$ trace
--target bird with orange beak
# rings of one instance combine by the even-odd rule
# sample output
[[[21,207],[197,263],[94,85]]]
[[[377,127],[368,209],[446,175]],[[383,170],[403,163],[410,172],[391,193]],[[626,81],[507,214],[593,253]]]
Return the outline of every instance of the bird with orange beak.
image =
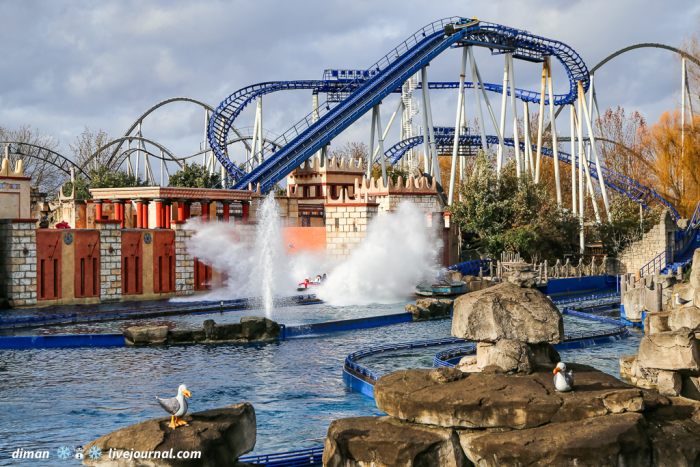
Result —
[[[188,404],[186,398],[191,398],[191,393],[184,384],[181,384],[178,389],[178,394],[174,398],[162,399],[156,396],[158,402],[171,416],[171,422],[168,427],[174,428],[181,426],[189,426],[186,422],[180,419],[180,417],[184,416],[188,409]]]
[[[554,375],[554,381],[555,389],[560,392],[567,392],[572,390],[574,383],[573,372],[571,371],[565,373],[566,369],[566,365],[561,361],[553,371]]]

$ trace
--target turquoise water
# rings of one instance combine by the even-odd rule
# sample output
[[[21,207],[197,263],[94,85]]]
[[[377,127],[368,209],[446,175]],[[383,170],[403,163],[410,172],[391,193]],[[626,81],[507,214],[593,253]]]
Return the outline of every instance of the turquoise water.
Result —
[[[180,383],[185,383],[192,392],[190,411],[199,411],[247,401],[255,407],[258,426],[257,444],[253,455],[322,446],[329,423],[336,418],[380,414],[373,400],[348,390],[341,379],[345,356],[360,349],[383,344],[450,337],[450,319],[309,336],[259,345],[229,345],[168,346],[151,348],[76,348],[9,350],[0,352],[0,465],[15,465],[10,456],[13,449],[49,449],[52,457],[41,465],[67,465],[54,455],[60,445],[86,444],[100,436],[143,420],[167,415],[155,401],[155,396],[172,397]],[[359,307],[332,307],[326,304],[277,309],[272,318],[289,325],[402,312],[405,303]],[[453,345],[371,357],[359,362],[380,374],[407,368],[431,368],[434,354]],[[565,360],[593,364],[612,374],[617,374],[616,360],[637,350],[629,339],[616,344],[561,352]],[[237,321],[243,316],[260,314],[261,310],[246,310],[226,314],[196,315],[149,320],[153,323],[166,323],[179,329],[200,324],[202,320],[212,317],[218,322]],[[613,325],[565,316],[565,332],[609,328]],[[75,329],[85,332],[114,332],[131,323],[115,322]]]

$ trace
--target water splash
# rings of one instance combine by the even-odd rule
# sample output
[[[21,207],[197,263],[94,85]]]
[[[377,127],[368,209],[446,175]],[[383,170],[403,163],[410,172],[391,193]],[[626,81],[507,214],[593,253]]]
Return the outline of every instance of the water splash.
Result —
[[[279,209],[274,197],[274,192],[271,191],[257,211],[258,225],[256,229],[256,234],[254,246],[253,271],[253,280],[257,283],[268,318],[270,317],[274,306],[274,297],[279,287],[287,281],[284,273],[288,260],[284,252],[282,242],[282,234]]]
[[[402,202],[395,212],[375,217],[369,225],[366,238],[359,247],[352,251],[349,258],[334,269],[328,280],[318,292],[319,297],[333,305],[343,306],[353,304],[386,303],[400,301],[413,294],[415,286],[422,280],[429,277],[435,277],[438,269],[438,255],[442,242],[436,234],[436,229],[427,228],[425,213],[409,202]]]

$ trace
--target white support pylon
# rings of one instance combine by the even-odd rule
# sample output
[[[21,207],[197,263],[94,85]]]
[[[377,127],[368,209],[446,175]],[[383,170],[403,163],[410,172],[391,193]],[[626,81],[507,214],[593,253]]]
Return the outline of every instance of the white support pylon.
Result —
[[[258,101],[256,104],[255,118],[253,127],[252,144],[250,154],[250,158],[248,162],[248,171],[250,172],[253,168],[255,164],[255,155],[259,149],[257,144],[258,138],[258,132],[259,124],[258,124],[260,116],[259,108],[261,103],[260,102],[261,96],[258,96]]]
[[[458,100],[453,147],[453,151],[451,165],[448,201],[448,205],[452,205],[454,197],[455,182],[457,165],[457,159],[459,156],[459,141],[463,115],[464,111],[464,86],[467,60],[468,56],[468,52],[467,48],[463,48],[462,60],[460,70],[460,76],[458,92]]]
[[[686,58],[682,56],[681,63],[681,160],[683,164],[685,160],[684,156],[685,150],[684,144],[685,136],[685,115],[686,93]]]
[[[579,215],[582,216],[585,214],[585,200],[583,176],[585,174],[587,188],[590,195],[595,215],[596,222],[600,224],[601,220],[600,214],[590,173],[588,159],[583,142],[583,121],[585,112],[585,108],[580,103],[586,99],[579,94],[578,99],[579,106],[577,120],[577,131],[579,154],[579,169],[583,168],[584,172],[579,174]]]
[[[386,168],[386,159],[384,156],[384,145],[383,147],[384,136],[382,132],[382,129],[380,113],[380,103],[375,106],[376,108],[375,116],[376,118],[376,127],[378,138],[379,138],[378,143],[380,154],[380,162],[383,182],[385,187],[388,187],[388,184]]]
[[[258,136],[259,140],[258,143],[259,149],[259,153],[258,164],[262,164],[264,160],[264,148],[263,125],[263,109],[262,94],[258,101],[259,118],[258,125],[259,125],[258,132]]]
[[[423,143],[424,165],[424,173],[428,174],[430,171],[430,155],[429,136],[428,125],[429,125],[427,112],[426,97],[426,93],[428,84],[424,80],[421,84],[421,89],[423,105],[422,111],[423,131]]]
[[[597,173],[602,195],[604,205],[608,221],[611,221],[611,217],[609,203],[607,193],[607,189],[605,185],[600,159],[596,148],[594,131],[587,107],[587,103],[583,94],[583,86],[581,80],[578,83],[578,89],[581,96],[581,104],[582,104],[588,131],[592,154],[595,161]],[[599,218],[597,222],[601,222]]]
[[[313,123],[316,123],[320,117],[318,108],[319,104],[318,94],[313,92],[312,97],[312,109],[313,115],[312,119]],[[321,152],[321,149],[315,153],[313,157],[319,157],[322,166],[323,160]]]
[[[548,73],[547,61],[543,62],[539,112],[538,119],[537,142],[536,167],[535,168],[535,182],[539,184],[541,162],[542,158],[543,131],[546,84]]]
[[[527,101],[524,101],[524,140],[526,164],[526,170],[530,177],[534,179],[534,160],[532,146],[532,136],[530,124],[530,118],[529,105]]]
[[[431,105],[428,84],[427,65],[421,69],[425,100],[424,111],[427,115],[428,125],[428,131],[430,138],[430,153],[432,157],[431,175],[435,177],[437,183],[441,184],[441,179],[439,167],[439,163],[437,155],[437,151],[433,125]]]
[[[483,119],[481,104],[479,93],[479,85],[477,85],[477,79],[475,67],[475,59],[474,61],[472,46],[466,47],[467,52],[470,57],[470,64],[472,79],[475,95],[475,103],[477,110],[477,114],[479,121],[480,130],[482,145],[483,154],[487,154],[487,144],[485,126],[485,122]]]
[[[557,202],[560,207],[562,204],[561,184],[557,136],[555,121],[554,98],[551,69],[551,65],[550,56],[546,56],[546,60],[548,72],[548,90],[550,109],[551,130],[552,136],[552,146],[554,162],[555,182],[556,188]]]
[[[502,97],[499,130],[505,136],[505,125],[506,119],[507,99],[508,81],[509,73],[509,68],[508,53],[505,56],[504,72],[502,90]],[[497,165],[497,171],[500,173],[505,161],[506,155],[505,148],[499,147]]]
[[[381,137],[382,141],[385,140],[390,129],[391,128],[396,116],[404,103],[400,99],[397,107],[392,115],[388,124]],[[374,152],[372,159],[374,161],[379,153],[381,147],[377,147]]]
[[[515,85],[514,76],[514,64],[511,52],[506,55],[508,62],[511,99],[511,104],[513,116],[513,125],[514,143],[516,166],[516,173],[519,178],[523,169],[523,162],[521,158],[519,132],[518,125],[517,106]]]
[[[140,172],[139,174],[140,167],[141,141],[137,141],[136,161],[136,176],[137,180],[140,176]],[[137,136],[141,138],[141,122],[138,123]],[[144,180],[148,179],[147,173],[145,167],[144,168]]]
[[[204,136],[204,146],[203,161],[203,165],[206,166],[207,160],[207,152],[208,154],[207,148],[209,147],[208,144],[207,134],[209,118],[209,110],[205,108],[205,115]]]
[[[572,181],[572,213],[576,216],[578,212],[577,199],[577,165],[576,150],[575,111],[573,103],[570,107],[570,130],[571,140],[570,138],[571,146],[571,159]]]
[[[165,164],[163,151],[161,148],[160,152],[161,156],[161,161],[160,159],[161,165],[161,181],[160,186],[163,187],[165,186]]]
[[[127,172],[128,174],[133,176],[134,174],[133,168],[131,162],[131,151],[130,153],[131,140],[127,140],[127,153],[129,154],[127,160]]]
[[[503,135],[498,125],[485,89],[483,83],[478,67],[475,61],[473,51],[471,51],[470,55],[471,59],[471,63],[475,72],[478,82],[493,124],[494,125],[499,142],[499,147],[501,151],[505,152],[505,147]],[[500,167],[498,167],[497,173],[500,178]],[[482,138],[484,138],[484,133],[482,133]],[[481,125],[483,131],[483,125]]]
[[[368,157],[366,177],[371,180],[371,175],[373,162],[374,146],[375,132],[376,118],[377,106],[372,107],[371,120],[370,141]]]

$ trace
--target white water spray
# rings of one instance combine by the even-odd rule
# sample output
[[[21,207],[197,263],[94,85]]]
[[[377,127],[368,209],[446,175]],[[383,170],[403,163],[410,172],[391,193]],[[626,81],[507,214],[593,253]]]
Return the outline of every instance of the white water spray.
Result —
[[[368,228],[367,237],[359,247],[352,251],[348,260],[336,267],[318,294],[324,301],[341,306],[353,304],[388,303],[404,300],[414,293],[415,286],[423,279],[436,277],[437,271],[437,255],[440,250],[440,241],[431,229],[427,228],[425,213],[409,202],[402,202],[395,212],[378,216],[372,220]]]
[[[285,273],[287,258],[284,252],[282,242],[282,233],[278,207],[274,197],[273,191],[264,200],[257,213],[258,222],[254,247],[253,270],[253,280],[258,284],[264,307],[269,318],[274,305],[273,301],[279,286],[283,286],[287,281],[287,277]]]

